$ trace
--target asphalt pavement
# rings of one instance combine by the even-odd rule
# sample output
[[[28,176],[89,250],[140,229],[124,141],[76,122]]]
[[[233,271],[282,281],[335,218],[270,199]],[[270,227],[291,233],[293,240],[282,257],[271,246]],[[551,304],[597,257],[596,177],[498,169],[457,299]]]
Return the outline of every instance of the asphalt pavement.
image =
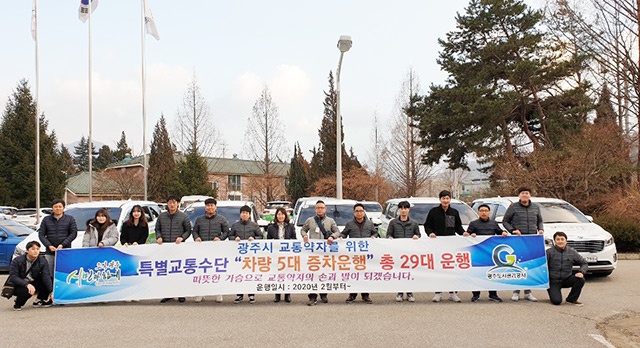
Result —
[[[626,318],[633,326],[640,313],[640,292],[636,286],[640,275],[640,260],[622,260],[611,277],[589,277],[580,300],[586,304],[582,307],[564,304],[559,306],[551,305],[545,291],[537,290],[533,293],[540,301],[536,303],[526,301],[510,302],[511,291],[499,291],[504,303],[489,302],[485,291],[478,303],[470,303],[471,293],[459,293],[464,303],[455,303],[445,300],[440,303],[431,303],[433,293],[416,293],[416,303],[395,303],[395,293],[372,294],[373,304],[365,304],[359,300],[349,305],[344,302],[348,294],[329,294],[329,303],[312,307],[306,306],[306,295],[294,294],[292,303],[274,303],[271,295],[259,295],[254,303],[232,304],[233,296],[224,296],[224,303],[215,303],[213,296],[195,304],[192,297],[185,303],[171,302],[164,304],[151,300],[134,303],[118,302],[103,304],[55,306],[50,308],[31,308],[31,299],[21,312],[12,311],[12,301],[0,297],[1,347],[158,347],[361,347],[588,347],[636,347],[640,342],[618,330],[614,332],[614,324]],[[1,274],[0,281],[4,282],[8,274]],[[615,346],[607,338],[614,338]]]

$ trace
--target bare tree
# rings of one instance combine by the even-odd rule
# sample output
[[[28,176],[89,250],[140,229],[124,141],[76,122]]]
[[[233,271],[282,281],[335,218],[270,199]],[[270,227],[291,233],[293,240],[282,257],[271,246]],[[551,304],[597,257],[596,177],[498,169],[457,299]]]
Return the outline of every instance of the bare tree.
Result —
[[[213,155],[215,146],[220,142],[220,136],[218,131],[213,126],[211,114],[209,106],[202,95],[195,73],[188,85],[184,97],[182,109],[178,110],[174,128],[177,133],[172,137],[179,149],[186,153],[193,151],[202,156],[209,156]]]
[[[265,85],[260,96],[256,101],[252,109],[252,113],[248,120],[244,143],[246,156],[251,159],[257,162],[260,171],[261,177],[254,180],[255,188],[259,193],[258,198],[263,203],[276,199],[284,194],[284,186],[275,181],[282,181],[276,175],[274,171],[274,162],[282,162],[287,155],[286,141],[284,135],[284,125],[279,118],[278,109],[272,99],[271,94],[267,86]]]
[[[388,178],[397,188],[396,195],[409,197],[419,195],[425,183],[433,174],[432,167],[421,163],[422,156],[427,150],[420,147],[416,142],[419,138],[419,131],[414,125],[414,115],[410,115],[411,105],[420,91],[419,81],[413,69],[409,69],[396,101],[396,106],[391,122],[391,132],[388,143],[386,161],[387,165],[385,171]]]
[[[445,187],[449,189],[452,194],[453,198],[460,199],[463,191],[463,182],[469,178],[470,172],[461,168],[454,169],[456,170],[448,169],[444,170],[441,175],[442,182],[443,182]]]
[[[368,164],[369,169],[368,171],[372,178],[375,184],[374,191],[374,200],[380,202],[381,197],[380,192],[380,186],[383,184],[389,185],[385,182],[384,173],[386,161],[388,157],[388,153],[386,141],[380,130],[380,122],[378,114],[374,113],[373,117],[374,121],[371,129],[370,140],[373,145],[370,149]]]

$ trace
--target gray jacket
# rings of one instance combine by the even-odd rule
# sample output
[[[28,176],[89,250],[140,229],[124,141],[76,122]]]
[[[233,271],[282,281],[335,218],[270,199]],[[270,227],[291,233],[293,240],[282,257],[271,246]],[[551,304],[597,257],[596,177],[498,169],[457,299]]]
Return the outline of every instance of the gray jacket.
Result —
[[[246,240],[250,237],[253,237],[255,239],[263,239],[263,233],[258,224],[252,221],[243,222],[241,220],[234,223],[231,228],[228,236],[229,240],[235,240],[236,237],[240,237],[241,240]]]
[[[393,218],[389,223],[387,230],[387,238],[413,238],[414,235],[420,236],[419,226],[417,222],[413,220],[409,219],[408,221],[402,221],[398,218]]]
[[[187,215],[180,211],[176,211],[176,214],[170,215],[167,211],[160,214],[156,222],[155,229],[155,239],[163,238],[163,242],[174,242],[178,237],[182,237],[183,239],[187,239],[191,233],[191,225]]]
[[[217,237],[222,240],[226,239],[229,232],[229,227],[227,219],[223,216],[218,214],[209,217],[205,214],[206,215],[199,216],[196,220],[193,229],[193,236],[194,240],[200,238],[204,241],[211,241]]]
[[[92,224],[88,224],[88,230],[84,233],[82,247],[98,247],[98,229]],[[114,246],[119,240],[119,234],[117,229],[114,223],[111,223],[104,232],[102,240],[104,246]]]
[[[540,208],[537,204],[530,201],[529,205],[525,206],[518,202],[511,204],[507,210],[503,218],[503,225],[511,234],[514,230],[518,230],[523,234],[537,234],[537,230],[543,230],[543,220],[540,212]]]
[[[571,276],[573,267],[573,265],[579,265],[580,267],[579,273],[586,274],[588,267],[588,263],[574,248],[567,246],[562,250],[561,250],[554,246],[546,250],[547,261],[549,273],[549,278],[551,282],[559,282]]]
[[[311,239],[328,239],[330,236],[336,239],[340,237],[340,232],[336,223],[334,219],[326,216],[321,219],[322,224],[327,232],[328,235],[325,237],[322,233],[315,221],[315,216],[314,216],[307,219],[304,224],[301,230],[301,235],[303,238],[308,236]]]
[[[345,227],[341,233],[341,237],[344,238],[350,237],[351,238],[370,238],[371,236],[378,235],[376,230],[371,220],[365,217],[362,224],[358,224],[355,219],[350,221],[346,223]]]

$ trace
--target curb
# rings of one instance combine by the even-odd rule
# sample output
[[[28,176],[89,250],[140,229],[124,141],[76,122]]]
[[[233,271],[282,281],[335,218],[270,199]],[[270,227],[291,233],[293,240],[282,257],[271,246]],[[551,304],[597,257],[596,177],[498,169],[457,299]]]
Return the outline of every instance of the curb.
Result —
[[[640,253],[619,253],[618,255],[618,259],[621,260],[640,260]]]

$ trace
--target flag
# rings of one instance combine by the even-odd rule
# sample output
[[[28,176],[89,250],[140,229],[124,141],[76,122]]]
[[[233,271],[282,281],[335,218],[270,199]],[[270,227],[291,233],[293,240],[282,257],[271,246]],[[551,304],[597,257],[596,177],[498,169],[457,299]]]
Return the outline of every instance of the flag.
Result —
[[[144,17],[146,30],[149,35],[153,36],[156,40],[160,40],[159,34],[157,30],[154,18],[152,13],[150,9],[147,4],[147,0],[143,0],[144,8]]]
[[[83,23],[86,22],[89,16],[89,2],[91,2],[91,13],[93,13],[97,7],[98,5],[98,0],[81,0],[80,2],[80,6],[78,11],[79,15],[78,16],[79,18]]]
[[[33,0],[32,14],[31,23],[31,31],[32,37],[35,41],[36,39],[37,23],[36,4],[36,0]]]

